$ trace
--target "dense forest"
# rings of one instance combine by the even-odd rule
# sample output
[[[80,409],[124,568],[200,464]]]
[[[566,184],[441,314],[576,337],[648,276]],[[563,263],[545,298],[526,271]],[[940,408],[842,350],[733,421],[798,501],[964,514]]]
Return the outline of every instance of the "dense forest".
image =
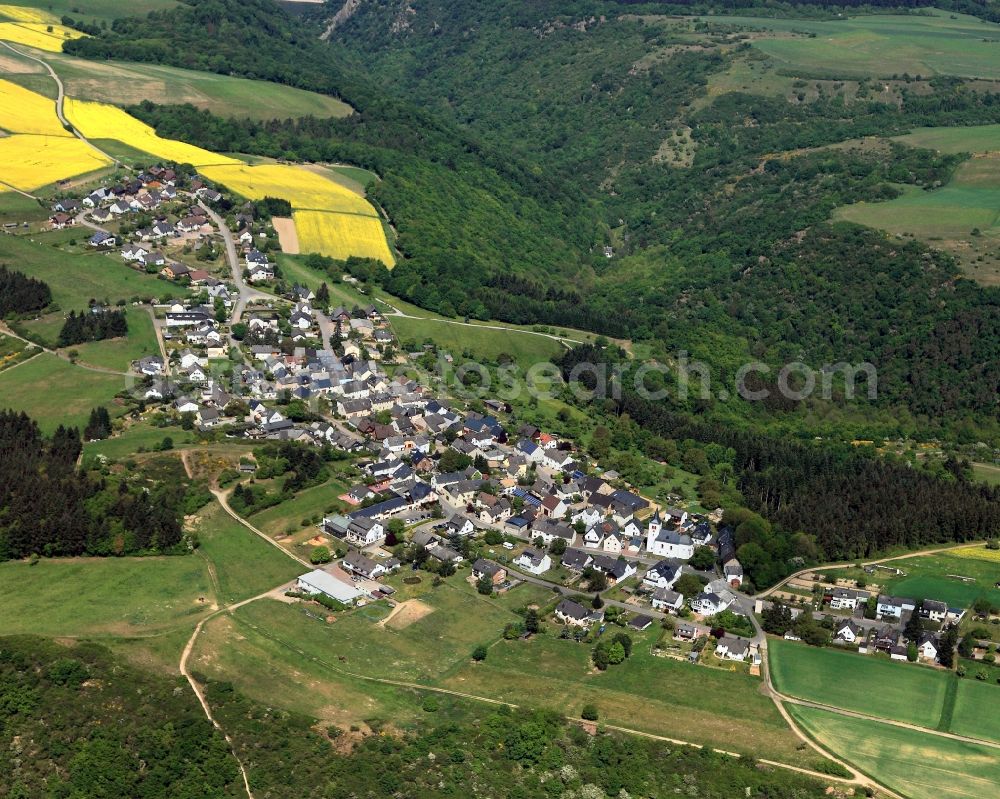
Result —
[[[63,347],[88,342],[126,336],[128,331],[126,316],[123,310],[104,309],[97,311],[89,310],[78,313],[72,310],[66,319],[58,337],[58,346]]]
[[[89,474],[76,467],[83,447],[78,429],[59,427],[49,439],[43,436],[34,421],[24,414],[0,409],[0,561],[36,555],[116,555],[134,553],[168,553],[187,551],[181,524],[182,516],[207,501],[204,492],[183,480],[154,480],[123,476],[115,478]]]
[[[222,735],[205,718],[197,700],[180,678],[167,678],[117,662],[108,650],[96,644],[80,643],[70,646],[28,637],[0,638],[0,796],[21,799],[90,798],[121,799],[142,797],[184,799],[245,796],[235,761]]]
[[[634,385],[626,363],[620,400],[595,399],[596,412],[628,418],[650,433],[673,443],[689,440],[713,446],[727,454],[736,485],[747,507],[764,518],[729,511],[727,522],[734,526],[738,555],[755,587],[771,585],[802,564],[872,557],[889,550],[984,539],[1000,535],[1000,489],[970,483],[961,464],[948,462],[949,479],[943,479],[902,464],[890,462],[845,444],[809,442],[804,443],[673,412],[662,403],[640,397],[630,386]],[[585,344],[565,353],[561,365],[568,380],[577,364],[623,363],[623,353]],[[584,375],[583,386],[593,388],[593,381]]]
[[[12,271],[0,263],[0,318],[10,314],[28,313],[43,309],[52,302],[51,292],[47,284],[36,279],[28,277],[17,271]]]
[[[600,732],[593,736],[554,713],[467,707],[445,698],[416,728],[403,732],[370,719],[375,734],[346,743],[347,733],[332,726],[321,733],[313,718],[255,705],[225,683],[208,683],[207,699],[248,771],[250,787],[257,799],[471,796],[541,799],[553,796],[660,796],[682,791],[689,796],[765,799],[822,799],[826,785],[820,781],[781,769],[763,769],[751,758],[736,759],[700,749]],[[246,795],[236,762],[221,733],[207,721],[184,680],[134,668],[97,643],[58,644],[31,637],[0,638],[0,795],[22,799],[102,797],[107,799],[232,797]],[[413,692],[412,701],[420,704],[424,697]]]

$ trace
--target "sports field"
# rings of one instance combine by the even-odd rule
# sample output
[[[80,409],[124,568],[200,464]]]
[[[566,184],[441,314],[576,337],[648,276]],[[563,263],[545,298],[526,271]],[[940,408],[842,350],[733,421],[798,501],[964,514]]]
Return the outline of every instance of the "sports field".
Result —
[[[43,353],[29,361],[0,373],[0,406],[26,412],[38,423],[43,432],[50,433],[60,425],[83,427],[87,422],[91,409],[104,404],[114,416],[116,408],[112,405],[114,395],[126,387],[125,377],[86,370],[52,354]]]
[[[925,667],[825,648],[812,647],[801,643],[772,639],[768,644],[769,665],[775,688],[786,695],[876,716],[934,728],[941,720],[948,680],[956,678],[943,672]]]
[[[1000,579],[1000,563],[988,559],[963,557],[947,554],[940,554],[907,559],[898,565],[908,574],[885,581],[884,590],[897,595],[920,599],[938,599],[954,606],[967,607],[980,596],[986,596],[995,604],[1000,605],[1000,590],[994,587]],[[967,581],[959,578],[972,578]]]
[[[855,76],[875,76],[885,78],[906,73],[912,76],[952,75],[962,77],[1000,78],[1000,58],[997,41],[1000,36],[1000,26],[965,15],[954,15],[934,10],[927,14],[857,16],[834,20],[782,19],[727,16],[712,16],[711,20],[759,30],[772,31],[775,35],[754,39],[753,46],[770,56],[783,67],[806,75]]]
[[[842,758],[910,799],[968,799],[995,795],[1000,779],[1000,750],[940,737],[918,731],[840,715],[819,709],[790,705],[787,709],[799,724],[816,740]]]

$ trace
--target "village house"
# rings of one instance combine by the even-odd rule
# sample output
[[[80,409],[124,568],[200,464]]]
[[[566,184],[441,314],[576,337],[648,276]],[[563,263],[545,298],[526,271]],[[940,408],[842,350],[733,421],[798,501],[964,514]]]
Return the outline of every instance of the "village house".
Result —
[[[653,593],[651,600],[652,607],[657,610],[675,613],[679,611],[683,605],[684,599],[683,595],[668,588],[657,588]]]
[[[472,565],[472,576],[474,580],[480,580],[487,577],[494,586],[500,585],[507,580],[507,572],[505,568],[493,562],[480,557]]]
[[[570,599],[563,599],[556,607],[554,614],[557,619],[568,625],[583,627],[589,627],[594,621],[600,621],[603,617],[603,612],[598,610],[591,610]]]
[[[376,579],[386,572],[382,564],[368,557],[357,551],[351,551],[341,562],[343,567],[347,570],[369,579]]]
[[[551,568],[551,559],[547,553],[537,551],[529,548],[525,550],[513,560],[513,564],[535,575],[539,575],[547,571]]]

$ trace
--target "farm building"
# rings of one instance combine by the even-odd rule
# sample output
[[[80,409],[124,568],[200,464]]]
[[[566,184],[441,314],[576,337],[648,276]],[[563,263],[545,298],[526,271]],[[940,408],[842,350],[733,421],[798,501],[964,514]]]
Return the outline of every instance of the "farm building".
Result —
[[[319,568],[309,573],[301,576],[297,579],[297,586],[299,590],[313,594],[323,594],[344,604],[351,604],[363,594],[351,585],[340,580]]]

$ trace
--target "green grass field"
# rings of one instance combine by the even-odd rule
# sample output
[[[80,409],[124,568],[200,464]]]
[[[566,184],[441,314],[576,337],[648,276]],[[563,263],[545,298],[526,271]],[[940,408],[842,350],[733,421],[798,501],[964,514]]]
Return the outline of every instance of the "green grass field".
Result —
[[[972,558],[963,558],[940,554],[906,559],[896,564],[907,573],[905,577],[896,577],[885,581],[884,590],[893,594],[921,599],[937,599],[956,606],[967,607],[980,596],[987,596],[996,604],[1000,605],[1000,590],[993,586],[1000,579],[1000,563]],[[946,575],[955,575],[974,578],[974,582],[966,582]]]
[[[184,289],[153,276],[133,270],[113,255],[72,252],[48,245],[64,241],[69,234],[61,232],[31,236],[34,241],[24,236],[0,236],[0,261],[16,264],[19,271],[46,282],[51,288],[54,302],[59,304],[63,312],[86,309],[89,299],[107,300],[112,303],[120,299],[178,296],[186,294]],[[86,231],[72,231],[82,240]]]
[[[911,133],[896,137],[893,139],[913,146],[933,149],[943,153],[983,153],[1000,151],[1000,124],[964,127],[927,127],[914,129]]]
[[[119,62],[96,62],[62,54],[50,54],[53,67],[64,82],[67,94],[73,97],[125,106],[139,103],[146,98],[160,104],[190,103],[224,117],[242,117],[260,120],[309,116],[320,118],[348,116],[352,110],[349,105],[335,98],[270,82],[260,81],[157,65]]]
[[[213,592],[204,560],[191,556],[140,558],[43,559],[33,566],[24,561],[0,563],[0,604],[5,610],[0,616],[0,634],[29,633],[54,636],[124,636],[151,632],[178,624],[192,622],[212,606]]]
[[[213,563],[220,602],[232,603],[263,593],[295,578],[305,570],[301,565],[259,537],[228,515],[215,501],[202,509],[196,528],[200,544],[198,554]]]
[[[326,513],[328,507],[335,506],[340,510],[347,508],[347,504],[337,498],[348,490],[349,486],[337,480],[330,480],[324,484],[306,489],[291,499],[253,515],[249,520],[252,524],[270,535],[277,535],[301,528],[301,520]]]
[[[769,664],[775,688],[787,695],[880,717],[907,722],[934,729],[941,719],[948,679],[957,679],[944,673],[920,666],[782,640],[770,640],[768,647]]]
[[[36,421],[44,432],[50,433],[60,424],[83,427],[88,420],[91,409],[104,404],[114,416],[115,408],[112,404],[114,395],[126,387],[125,377],[85,370],[49,353],[43,353],[29,361],[0,373],[0,406],[26,412]]]
[[[998,707],[1000,700],[1000,686],[994,681],[990,682],[974,680],[975,671],[971,670],[969,676],[959,680],[957,694],[952,722],[949,728],[950,732],[971,737],[982,738],[1000,743],[1000,713],[988,711]]]
[[[796,740],[770,701],[759,692],[759,679],[742,672],[708,668],[650,654],[650,647],[661,631],[654,627],[644,633],[630,633],[635,641],[631,658],[622,666],[599,673],[590,664],[591,647],[557,639],[558,628],[550,624],[551,634],[524,642],[501,641],[491,649],[487,660],[480,664],[464,663],[446,679],[445,687],[504,699],[516,703],[532,702],[575,716],[587,701],[597,704],[602,721],[617,725],[691,741],[731,751],[753,751],[757,756],[802,764],[804,754],[796,750]]]
[[[514,329],[495,330],[483,327],[467,326],[434,319],[413,319],[401,317],[391,317],[390,321],[399,339],[404,342],[411,340],[419,344],[429,340],[451,353],[456,359],[456,364],[460,362],[460,356],[467,351],[475,357],[495,361],[502,355],[508,355],[525,369],[538,362],[552,361],[564,350],[559,343],[548,337]]]
[[[3,190],[0,194],[0,223],[13,222],[35,222],[47,219],[51,212],[36,201],[16,192]]]
[[[994,795],[1000,780],[1000,759],[998,750],[862,719],[852,718],[817,709],[792,705],[787,708],[797,722],[817,741],[854,766],[910,799],[964,799]]]
[[[155,427],[145,422],[141,422],[131,425],[123,432],[105,440],[84,443],[84,455],[103,455],[111,459],[122,459],[138,453],[140,448],[150,451],[162,442],[165,437],[170,437],[177,448],[192,442],[194,438],[193,434],[177,426],[163,428]]]
[[[1000,467],[994,464],[978,463],[973,463],[972,465],[974,476],[979,480],[993,486],[1000,485]]]
[[[902,195],[892,200],[874,203],[862,202],[840,207],[834,211],[833,218],[857,223],[880,229],[892,234],[918,238],[955,256],[969,276],[986,285],[1000,285],[1000,262],[995,251],[1000,238],[1000,156],[970,159],[959,166],[952,178],[944,187],[929,191],[913,186],[902,187]],[[916,134],[913,143],[931,147],[935,141],[948,151],[964,151],[967,144],[984,144],[982,137],[990,135],[979,130],[965,137],[957,133],[932,135],[928,133]]]
[[[773,31],[775,36],[755,39],[753,46],[771,57],[783,67],[809,76],[826,75],[841,77],[860,76],[889,77],[906,73],[912,76],[952,75],[963,77],[1000,78],[1000,26],[966,16],[934,11],[929,14],[857,16],[834,20],[784,19],[723,16],[712,16],[711,20],[759,30]]]
[[[147,355],[159,355],[160,352],[154,327],[150,315],[145,308],[129,307],[126,312],[128,327],[128,336],[72,346],[79,354],[79,363],[126,372],[132,362]]]

